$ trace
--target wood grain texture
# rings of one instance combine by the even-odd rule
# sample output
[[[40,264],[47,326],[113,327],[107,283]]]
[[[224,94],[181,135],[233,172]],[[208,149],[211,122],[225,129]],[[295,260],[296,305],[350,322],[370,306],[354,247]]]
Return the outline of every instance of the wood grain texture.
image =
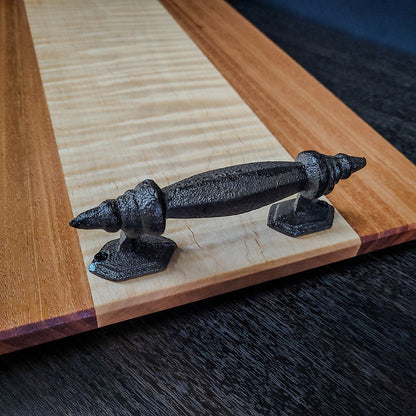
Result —
[[[160,313],[114,325],[63,340],[0,357],[0,414],[9,416],[46,415],[98,416],[112,414],[130,416],[239,415],[262,416],[272,414],[292,416],[307,415],[332,416],[415,416],[416,406],[416,242],[414,241],[303,273]],[[407,56],[286,13],[252,0],[233,0],[233,4],[258,27],[350,106],[411,160],[416,162],[416,87],[416,57]]]
[[[197,0],[161,0],[161,2],[264,123],[282,145],[294,156],[304,149],[313,148],[328,154],[340,152],[366,156],[368,164],[362,175],[353,176],[344,187],[337,187],[328,197],[362,239],[360,254],[416,238],[416,167],[338,99],[277,46],[227,4],[221,0],[205,2]]]
[[[27,0],[28,13],[44,85],[73,210],[78,213],[107,198],[115,197],[149,177],[164,186],[196,173],[224,166],[262,160],[292,160],[286,151],[275,139],[239,96],[160,4],[156,0],[115,2],[111,1],[79,1],[59,4],[51,0],[35,1]],[[337,212],[332,230],[296,239],[291,239],[268,228],[266,224],[268,206],[257,211],[229,218],[182,220],[168,220],[165,234],[174,240],[180,248],[166,272],[116,284],[88,274],[99,326],[101,326],[221,293],[356,255],[360,242],[359,237]],[[103,231],[80,231],[79,236],[86,266],[102,245],[112,237]]]
[[[74,323],[71,314],[82,312],[89,328],[95,327],[92,301],[76,233],[65,225],[72,214],[54,136],[51,125],[33,45],[22,1],[2,0],[0,4],[0,154],[0,262],[0,353],[42,342],[43,338],[54,339],[62,337],[62,331],[71,332]],[[28,332],[29,327],[31,335],[30,340],[22,340],[21,335]],[[55,330],[58,322],[55,318],[59,318],[59,330]]]

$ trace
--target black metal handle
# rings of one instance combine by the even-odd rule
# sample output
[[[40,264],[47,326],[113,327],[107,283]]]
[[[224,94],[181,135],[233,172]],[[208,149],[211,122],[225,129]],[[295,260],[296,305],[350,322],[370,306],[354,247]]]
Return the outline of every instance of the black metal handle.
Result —
[[[332,225],[333,215],[333,208],[324,202],[315,200],[321,196],[330,193],[338,180],[348,178],[352,173],[364,167],[366,163],[365,158],[352,157],[344,154],[326,156],[314,151],[307,151],[299,154],[294,162],[263,162],[243,164],[214,170],[193,176],[161,189],[153,180],[146,180],[116,199],[106,200],[97,207],[80,214],[70,222],[71,226],[84,229],[93,229],[100,228],[110,232],[122,230],[122,238],[103,252],[104,247],[90,267],[91,271],[109,280],[121,280],[165,269],[176,246],[172,241],[159,236],[164,232],[166,218],[198,218],[227,216],[239,214],[263,207],[293,194],[301,193],[296,200],[273,205],[270,210],[268,224],[272,228],[291,236],[297,236],[326,229]],[[126,257],[121,252],[130,252],[141,258],[139,267],[133,272],[127,275],[124,269],[131,268],[131,261],[123,266]],[[143,271],[143,257],[146,264],[157,261],[157,266]]]

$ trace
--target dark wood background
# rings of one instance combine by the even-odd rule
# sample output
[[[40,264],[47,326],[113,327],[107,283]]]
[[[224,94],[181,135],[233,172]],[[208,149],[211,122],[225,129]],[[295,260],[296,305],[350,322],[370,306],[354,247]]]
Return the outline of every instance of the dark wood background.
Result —
[[[416,415],[416,243],[412,242],[254,287],[0,357],[0,415],[301,415]],[[288,53],[411,160],[416,164],[416,58],[342,33],[250,1],[232,0],[231,4]]]

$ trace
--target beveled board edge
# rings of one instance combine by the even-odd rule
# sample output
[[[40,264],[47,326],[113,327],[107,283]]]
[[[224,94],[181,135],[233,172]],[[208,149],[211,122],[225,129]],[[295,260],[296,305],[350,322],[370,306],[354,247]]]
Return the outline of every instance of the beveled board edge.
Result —
[[[73,216],[70,203],[36,57],[23,0],[0,0],[0,140],[1,146],[0,163],[0,236],[2,243],[0,247],[1,268],[0,273],[0,354],[97,327],[96,318],[77,233],[68,226],[68,220]]]
[[[361,246],[357,254],[361,254],[416,239],[416,167],[398,151],[275,44],[223,0],[214,0],[207,2],[196,0],[159,0],[163,5],[251,108],[271,132],[293,157],[303,150],[314,149],[326,154],[346,153],[367,158],[367,166],[360,174],[354,176],[333,191],[328,197],[333,204],[361,238]],[[311,126],[307,131],[305,125]]]

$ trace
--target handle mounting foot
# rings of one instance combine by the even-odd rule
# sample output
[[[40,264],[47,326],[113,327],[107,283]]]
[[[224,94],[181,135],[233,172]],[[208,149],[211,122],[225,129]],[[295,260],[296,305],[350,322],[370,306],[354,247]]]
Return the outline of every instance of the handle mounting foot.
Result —
[[[139,238],[131,239],[122,234],[121,238],[107,242],[95,256],[89,267],[89,271],[94,274],[107,280],[119,282],[165,270],[177,246],[175,242],[165,237],[143,234]]]
[[[272,205],[269,211],[268,222],[269,227],[286,235],[293,237],[297,237],[328,229],[332,226],[334,215],[334,208],[329,204],[324,201],[307,199],[299,195],[297,198],[281,202]]]

